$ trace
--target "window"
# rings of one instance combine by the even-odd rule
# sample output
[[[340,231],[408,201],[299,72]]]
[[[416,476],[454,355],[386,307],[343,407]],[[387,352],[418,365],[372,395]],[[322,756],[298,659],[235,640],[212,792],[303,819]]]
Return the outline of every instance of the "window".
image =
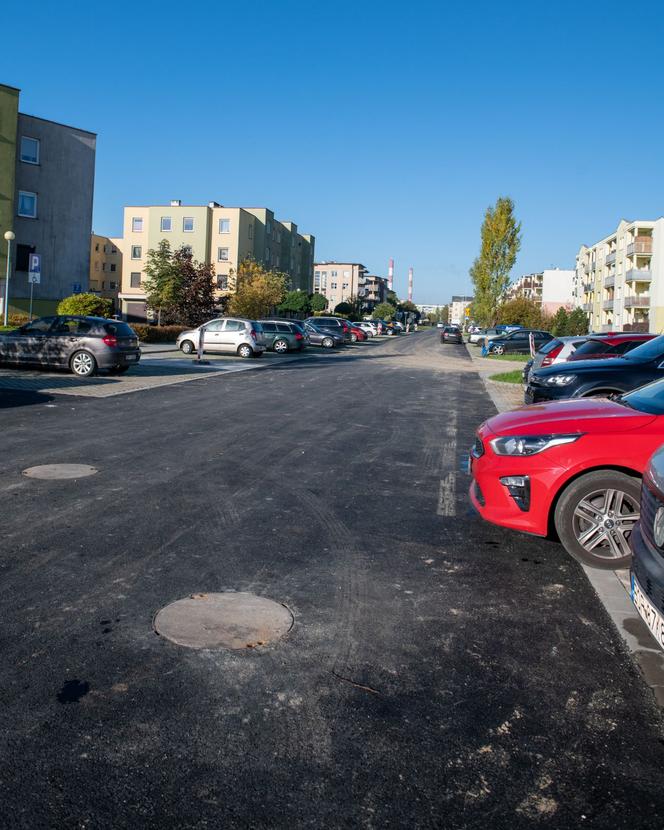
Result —
[[[230,219],[226,218],[219,218],[219,234],[226,234],[230,233]]]
[[[47,333],[51,328],[56,318],[54,317],[46,317],[34,321],[21,327],[21,331],[28,333]]]
[[[217,275],[217,287],[221,290],[228,290],[228,277],[224,275]]]
[[[95,251],[98,252],[99,250],[99,243],[96,243],[95,246]]]
[[[206,331],[219,331],[223,329],[225,320],[214,320],[206,325]]]
[[[39,154],[40,144],[39,140],[25,136],[22,136],[20,146],[20,160],[23,162],[33,164],[39,164]]]
[[[337,278],[338,273],[336,270],[332,270],[330,273],[331,278]]]
[[[139,233],[143,231],[143,217],[132,217],[132,232]]]
[[[31,218],[37,218],[37,196],[35,193],[23,191],[19,191],[18,208],[18,215],[22,217]]]
[[[183,232],[194,232],[194,217],[183,217]]]
[[[348,279],[349,277],[350,279],[350,272],[348,271],[344,271],[343,274],[344,278]]]
[[[218,261],[228,261],[229,257],[229,248],[218,247]]]
[[[225,331],[241,331],[245,329],[245,325],[244,322],[237,320],[227,320],[226,322]]]
[[[265,250],[265,259],[268,263],[270,260],[270,250],[271,249],[267,248]]]
[[[104,271],[104,273],[107,269],[107,264],[108,263],[104,262],[102,264],[102,271]]]
[[[118,252],[117,248],[113,245],[111,249],[111,253],[113,254],[117,254]]]
[[[268,236],[271,235],[272,227],[271,222],[268,220],[266,223],[266,232]]]
[[[110,265],[110,270],[111,272],[115,272],[116,270],[116,264],[112,263]]]
[[[130,288],[139,288],[141,285],[141,272],[132,272],[130,275]]]
[[[142,255],[142,246],[136,245],[131,247],[131,259],[141,259]]]
[[[275,323],[267,322],[263,322],[265,323],[261,323],[262,330],[267,333],[276,333],[277,329]]]
[[[348,283],[343,283],[343,284],[342,288],[344,289],[348,289],[349,285]]]
[[[100,265],[99,261],[95,261],[95,271],[99,271],[100,269]]]
[[[109,289],[113,290],[117,289],[117,283],[113,281],[110,281],[109,284]]]
[[[332,282],[330,286],[331,289],[333,290],[337,289],[337,284],[336,282]]]
[[[172,228],[172,219],[169,215],[169,217],[161,217],[161,225],[160,223],[161,232],[171,232]]]
[[[248,227],[248,237],[249,239],[253,239],[254,233],[254,227],[251,223]]]
[[[102,281],[101,284],[101,289],[105,291],[106,285],[105,281]]]

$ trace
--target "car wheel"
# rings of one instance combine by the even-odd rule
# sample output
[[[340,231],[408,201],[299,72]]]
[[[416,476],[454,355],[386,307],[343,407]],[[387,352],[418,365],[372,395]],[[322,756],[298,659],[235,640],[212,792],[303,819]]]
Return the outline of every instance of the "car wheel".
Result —
[[[591,472],[578,478],[564,490],[557,504],[554,519],[555,528],[561,542],[568,552],[581,563],[591,567],[612,570],[628,567],[631,560],[629,537],[639,516],[640,494],[640,479],[617,471],[603,470]]]
[[[253,353],[253,349],[247,344],[243,344],[238,347],[237,353],[240,357],[244,358],[248,358],[252,357]]]
[[[498,345],[494,347],[490,347],[490,352],[493,354],[498,355],[502,355],[506,352],[505,351],[503,346]]]
[[[93,355],[86,351],[76,351],[70,359],[70,368],[73,373],[79,377],[90,377],[96,372],[97,364]]]
[[[183,353],[188,355],[193,353],[194,349],[194,345],[192,341],[186,340],[180,344],[180,348]]]
[[[289,348],[287,341],[280,339],[274,342],[273,347],[274,351],[281,354],[287,353]]]
[[[321,344],[325,349],[330,349],[334,347],[334,342],[332,338],[324,337]]]
[[[358,337],[357,334],[353,333],[351,333],[351,341],[352,343],[356,343],[358,341]]]

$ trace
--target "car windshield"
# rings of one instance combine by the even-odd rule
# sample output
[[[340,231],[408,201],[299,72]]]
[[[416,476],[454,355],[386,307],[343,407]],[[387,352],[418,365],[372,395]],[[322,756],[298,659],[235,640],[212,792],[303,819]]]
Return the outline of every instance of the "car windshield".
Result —
[[[618,402],[642,412],[654,415],[664,415],[664,379],[659,379],[622,396],[618,398]]]
[[[661,335],[649,341],[648,341],[632,350],[628,354],[624,355],[624,360],[644,362],[657,359],[664,357],[664,335]]]

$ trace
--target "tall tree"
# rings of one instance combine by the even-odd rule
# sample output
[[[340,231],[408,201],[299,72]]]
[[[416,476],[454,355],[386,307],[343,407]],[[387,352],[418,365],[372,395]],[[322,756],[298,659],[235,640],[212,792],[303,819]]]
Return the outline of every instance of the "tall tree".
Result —
[[[551,333],[557,336],[564,336],[570,334],[570,316],[565,307],[561,306],[554,315],[551,325]]]
[[[287,292],[279,307],[279,312],[291,312],[303,314],[309,314],[311,307],[311,302],[307,293],[302,291],[295,290]]]
[[[320,312],[326,310],[328,303],[327,298],[323,295],[319,293],[315,293],[311,295],[311,307],[312,311],[316,311]]]
[[[575,308],[569,315],[568,325],[569,333],[573,335],[587,334],[589,328],[587,314],[580,308]]]
[[[228,309],[231,314],[256,319],[266,315],[283,301],[289,280],[288,274],[265,270],[261,265],[250,257],[241,262],[236,272],[231,270],[229,277],[229,285],[235,290],[229,302]]]
[[[391,320],[393,317],[396,309],[392,304],[388,303],[380,303],[374,308],[372,315],[374,319],[380,319]]]
[[[183,246],[173,253],[173,262],[178,274],[178,287],[175,298],[170,307],[170,312],[180,323],[190,326],[198,326],[216,315],[216,302],[214,285],[215,277],[214,266],[194,260],[189,248]]]
[[[482,324],[493,325],[496,321],[498,304],[509,285],[509,275],[521,245],[521,223],[516,221],[514,214],[514,202],[508,197],[498,197],[495,206],[487,208],[481,230],[481,242],[480,253],[469,270],[474,287],[473,317]]]
[[[157,322],[161,325],[162,317],[169,318],[173,307],[176,302],[180,288],[181,275],[171,249],[170,244],[167,240],[161,240],[157,249],[150,249],[147,253],[145,271],[148,277],[143,284],[147,306],[157,312]],[[164,322],[171,322],[168,318]]]

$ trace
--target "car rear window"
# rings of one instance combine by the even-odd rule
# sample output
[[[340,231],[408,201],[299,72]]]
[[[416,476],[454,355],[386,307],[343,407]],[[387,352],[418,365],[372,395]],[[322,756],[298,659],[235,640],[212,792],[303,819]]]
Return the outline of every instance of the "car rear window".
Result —
[[[599,340],[590,340],[587,341],[577,348],[574,354],[575,358],[584,355],[602,354],[611,351],[611,346],[603,341]]]
[[[106,333],[119,337],[137,337],[134,331],[127,323],[121,322],[115,323],[107,323],[103,325],[103,328]]]
[[[563,345],[562,341],[554,337],[553,339],[544,344],[539,350],[539,354],[547,354],[554,349],[559,346]]]

